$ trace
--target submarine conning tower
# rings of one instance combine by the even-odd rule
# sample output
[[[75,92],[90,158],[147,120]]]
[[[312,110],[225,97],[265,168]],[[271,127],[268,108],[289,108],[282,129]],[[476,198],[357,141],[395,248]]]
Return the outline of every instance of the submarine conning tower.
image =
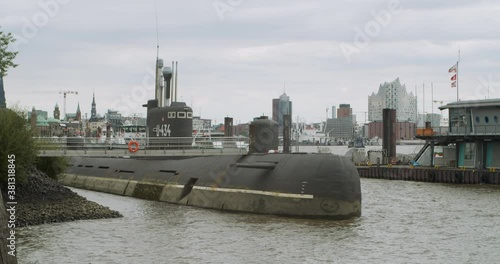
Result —
[[[147,107],[147,135],[150,139],[148,146],[161,145],[174,145],[183,148],[191,147],[192,127],[193,110],[186,103],[177,101],[177,63],[172,62],[172,67],[163,67],[163,60],[157,58],[156,64],[155,99],[149,101],[143,106]]]
[[[278,151],[279,139],[279,126],[277,122],[273,120],[269,120],[267,116],[262,116],[254,118],[249,127],[250,137],[249,154],[256,153],[267,153],[271,150]]]

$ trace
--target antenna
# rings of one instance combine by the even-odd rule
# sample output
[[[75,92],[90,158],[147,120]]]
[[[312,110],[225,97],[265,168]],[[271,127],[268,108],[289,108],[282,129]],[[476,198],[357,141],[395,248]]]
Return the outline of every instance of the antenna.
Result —
[[[177,88],[178,80],[178,63],[179,62],[175,61],[175,75],[174,92],[175,96],[173,98],[176,103],[177,101],[177,96],[178,92]]]
[[[158,20],[157,5],[157,1],[155,0],[155,10],[156,24],[156,28],[157,44],[157,59],[159,56],[159,37]]]
[[[163,104],[168,104],[168,101],[164,99],[164,96],[162,95],[163,91],[163,87],[161,78],[163,66],[163,60],[159,59],[159,38],[158,25],[157,4],[156,0],[154,1],[155,5],[156,25],[157,47],[157,55],[155,69],[155,98],[158,102],[158,106],[163,107],[161,106],[166,106]]]

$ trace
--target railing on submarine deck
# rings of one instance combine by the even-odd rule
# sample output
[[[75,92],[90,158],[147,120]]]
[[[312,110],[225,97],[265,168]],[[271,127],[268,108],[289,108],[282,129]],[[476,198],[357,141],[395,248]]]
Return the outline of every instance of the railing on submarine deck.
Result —
[[[434,136],[500,136],[500,125],[475,125],[471,126],[460,126],[444,127],[422,128],[417,128],[416,135],[421,137]]]
[[[145,150],[152,154],[161,154],[161,152],[170,151],[170,153],[175,155],[175,151],[182,151],[189,150],[193,153],[200,152],[200,154],[207,153],[214,153],[215,149],[222,153],[247,152],[249,144],[249,137],[214,137],[210,138],[198,137],[143,137],[132,140],[137,141],[137,146],[133,144],[129,146],[130,140],[126,140],[122,138],[90,137],[37,137],[33,138],[39,147],[41,156],[62,155],[66,154],[71,151],[76,151],[87,154],[87,151],[96,154],[102,153],[108,155],[112,154],[113,152],[122,153],[140,154],[140,151]],[[129,151],[130,149],[138,151],[133,152]],[[212,152],[207,151],[212,150]]]

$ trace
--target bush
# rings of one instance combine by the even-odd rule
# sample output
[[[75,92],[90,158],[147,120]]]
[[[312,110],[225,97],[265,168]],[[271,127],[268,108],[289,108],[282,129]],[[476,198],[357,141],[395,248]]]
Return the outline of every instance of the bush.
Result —
[[[57,176],[61,173],[65,171],[68,163],[66,158],[62,157],[38,157],[36,161],[36,165],[37,169],[43,172],[48,176],[53,179],[57,180]]]
[[[0,109],[0,187],[6,185],[8,176],[7,168],[9,163],[8,159],[8,155],[15,155],[15,171],[16,183],[23,183],[26,179],[27,172],[33,167],[37,157],[37,149],[32,138],[32,132],[23,114],[20,110]]]

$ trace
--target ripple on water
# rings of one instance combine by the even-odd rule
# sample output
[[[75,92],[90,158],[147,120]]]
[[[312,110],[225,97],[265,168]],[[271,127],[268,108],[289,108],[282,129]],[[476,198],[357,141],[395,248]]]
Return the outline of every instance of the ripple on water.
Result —
[[[334,221],[299,219],[261,215],[229,213],[130,198],[80,190],[77,191],[88,198],[122,213],[124,218],[82,221],[36,226],[19,229],[18,239],[20,263],[271,263],[276,262],[297,263],[495,263],[500,257],[498,249],[500,245],[500,212],[499,208],[500,190],[486,186],[472,186],[366,179],[362,179],[363,205],[361,217],[353,220]]]

